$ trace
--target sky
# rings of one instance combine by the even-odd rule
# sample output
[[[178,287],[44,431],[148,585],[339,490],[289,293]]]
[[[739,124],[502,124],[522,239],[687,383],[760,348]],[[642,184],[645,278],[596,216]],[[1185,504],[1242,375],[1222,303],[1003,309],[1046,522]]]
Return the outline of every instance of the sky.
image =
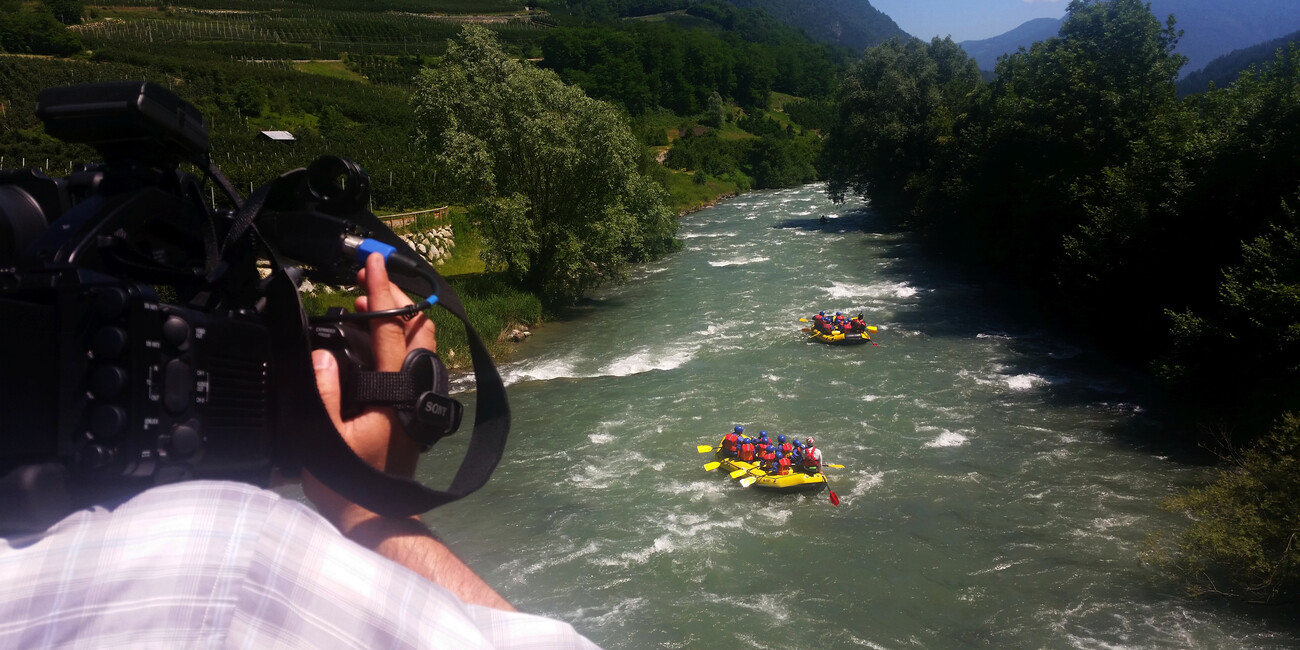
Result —
[[[904,31],[927,42],[934,36],[951,36],[955,42],[985,39],[1005,33],[1030,20],[1043,17],[1062,18],[1069,0],[869,0],[871,5],[891,18]]]

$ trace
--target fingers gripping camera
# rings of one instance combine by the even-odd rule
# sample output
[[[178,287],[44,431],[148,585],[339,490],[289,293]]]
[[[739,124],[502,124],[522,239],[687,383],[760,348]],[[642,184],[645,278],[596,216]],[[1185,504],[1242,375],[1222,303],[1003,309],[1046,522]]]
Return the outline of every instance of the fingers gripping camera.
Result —
[[[464,407],[456,400],[449,397],[449,381],[447,369],[437,354],[424,348],[413,350],[407,355],[400,372],[380,372],[372,370],[370,335],[365,328],[349,322],[316,325],[312,331],[313,348],[330,350],[339,361],[342,392],[342,415],[346,420],[373,406],[388,406],[395,410],[407,434],[427,449],[459,428]],[[336,314],[341,310],[334,308],[330,314]]]

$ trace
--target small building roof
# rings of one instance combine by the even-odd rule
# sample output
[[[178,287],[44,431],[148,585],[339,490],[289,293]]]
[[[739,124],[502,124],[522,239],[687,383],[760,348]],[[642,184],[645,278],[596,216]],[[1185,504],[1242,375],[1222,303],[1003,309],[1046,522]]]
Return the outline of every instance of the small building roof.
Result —
[[[262,136],[270,140],[277,141],[295,141],[293,134],[287,131],[279,130],[265,130],[260,132]]]

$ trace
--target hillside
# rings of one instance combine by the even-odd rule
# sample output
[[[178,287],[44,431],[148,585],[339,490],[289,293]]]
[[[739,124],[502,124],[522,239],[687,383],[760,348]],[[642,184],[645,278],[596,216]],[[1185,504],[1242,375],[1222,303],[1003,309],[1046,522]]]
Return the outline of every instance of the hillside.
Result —
[[[1175,18],[1175,28],[1184,32],[1176,51],[1189,59],[1182,71],[1183,76],[1201,70],[1217,57],[1281,37],[1300,29],[1300,9],[1295,0],[1236,0],[1230,3],[1219,0],[1150,0],[1152,13],[1163,23],[1171,13]],[[1030,21],[1000,36],[976,41],[963,41],[959,45],[978,62],[981,70],[992,71],[998,57],[1056,35],[1060,21],[1045,18]]]
[[[762,8],[779,20],[803,30],[808,36],[816,40],[850,47],[857,52],[896,36],[905,39],[909,37],[892,19],[872,6],[868,0],[730,0],[735,6]]]
[[[1206,91],[1211,83],[1220,88],[1226,87],[1238,78],[1241,72],[1253,66],[1259,67],[1276,59],[1278,49],[1285,49],[1290,44],[1300,45],[1300,30],[1280,38],[1271,40],[1248,48],[1240,49],[1214,59],[1201,70],[1189,74],[1178,83],[1178,93],[1182,96]]]
[[[968,55],[975,59],[981,70],[990,71],[995,68],[998,57],[1016,51],[1021,47],[1026,47],[1035,42],[1056,36],[1062,23],[1062,19],[1046,18],[1039,18],[1027,22],[1004,34],[987,39],[964,41],[959,44]]]
[[[1151,0],[1151,10],[1162,22],[1170,13],[1176,17],[1176,29],[1185,31],[1176,51],[1189,58],[1183,70],[1183,75],[1202,69],[1216,57],[1247,47],[1280,37],[1300,29],[1300,4],[1293,0],[1180,0]]]

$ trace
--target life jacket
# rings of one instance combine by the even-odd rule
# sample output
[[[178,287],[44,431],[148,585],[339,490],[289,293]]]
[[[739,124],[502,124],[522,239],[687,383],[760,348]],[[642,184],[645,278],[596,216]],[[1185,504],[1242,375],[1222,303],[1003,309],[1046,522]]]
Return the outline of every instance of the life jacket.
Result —
[[[740,445],[738,458],[743,461],[750,462],[754,459],[754,455],[755,449],[753,444],[746,443],[741,445]]]
[[[779,466],[778,474],[784,475],[790,473],[791,469],[791,460],[787,457],[782,457],[778,462],[778,468]]]
[[[805,449],[803,463],[806,467],[814,469],[820,466],[816,456],[816,448],[810,446]]]
[[[736,447],[736,443],[739,437],[736,433],[732,432],[725,436],[722,445],[723,450],[734,451]]]
[[[824,317],[820,314],[816,315],[814,315],[812,319],[814,323],[820,323],[824,321]]]
[[[771,447],[765,450],[762,458],[764,462],[768,464],[769,466],[776,461],[775,452]]]
[[[794,448],[792,444],[788,442],[781,444],[780,451],[787,456],[792,452]]]

